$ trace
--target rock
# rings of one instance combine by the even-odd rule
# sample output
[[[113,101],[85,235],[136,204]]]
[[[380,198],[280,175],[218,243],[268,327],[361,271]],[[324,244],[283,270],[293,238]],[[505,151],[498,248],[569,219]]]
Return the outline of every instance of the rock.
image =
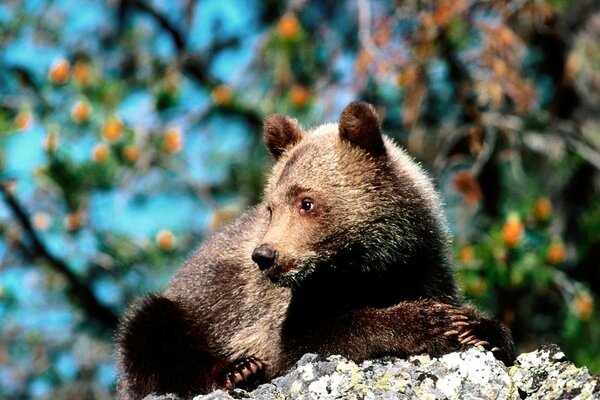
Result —
[[[270,383],[261,385],[251,392],[237,389],[228,392],[217,391],[210,394],[197,396],[193,400],[239,399],[243,398],[260,399],[407,399],[411,398],[430,399],[600,399],[600,377],[590,375],[586,368],[576,368],[556,345],[546,345],[533,352],[521,354],[513,367],[507,368],[489,352],[480,347],[473,347],[435,358],[424,355],[411,357],[407,360],[391,357],[365,361],[357,364],[340,356],[324,357],[312,354],[305,355],[287,375],[275,379]],[[158,396],[149,396],[144,400],[171,400],[176,397]]]
[[[555,345],[545,345],[537,351],[521,354],[514,366],[510,368],[509,372],[512,380],[518,389],[521,398],[534,399],[600,399],[600,376],[591,376],[585,367],[579,368],[567,360],[565,354]]]

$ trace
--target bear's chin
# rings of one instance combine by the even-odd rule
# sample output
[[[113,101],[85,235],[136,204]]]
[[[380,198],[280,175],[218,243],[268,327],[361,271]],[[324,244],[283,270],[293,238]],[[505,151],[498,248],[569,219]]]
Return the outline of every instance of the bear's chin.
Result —
[[[274,284],[278,286],[284,287],[295,288],[300,287],[305,280],[313,273],[314,269],[310,267],[305,267],[291,271],[282,272],[281,269],[275,266],[263,271],[264,275]]]
[[[298,284],[292,276],[284,275],[273,275],[271,276],[267,276],[267,277],[271,283],[275,284],[276,286],[287,287],[296,287]]]

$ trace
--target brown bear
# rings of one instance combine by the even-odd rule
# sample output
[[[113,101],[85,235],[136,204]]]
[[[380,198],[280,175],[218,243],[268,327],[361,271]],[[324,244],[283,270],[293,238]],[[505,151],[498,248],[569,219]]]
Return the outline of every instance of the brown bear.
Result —
[[[344,109],[337,124],[326,124],[305,132],[294,119],[279,115],[269,116],[264,125],[264,139],[276,162],[269,177],[263,201],[229,225],[212,235],[179,271],[162,295],[153,295],[133,305],[126,313],[117,336],[120,374],[119,393],[122,398],[140,398],[151,393],[173,393],[184,398],[221,388],[250,387],[282,374],[305,353],[341,354],[357,362],[384,355],[405,356],[423,353],[438,356],[467,345],[483,345],[493,350],[496,356],[507,363],[514,361],[514,351],[510,331],[501,323],[483,317],[465,303],[457,290],[450,264],[449,235],[441,201],[426,173],[402,150],[381,133],[376,112],[368,103],[353,102]]]

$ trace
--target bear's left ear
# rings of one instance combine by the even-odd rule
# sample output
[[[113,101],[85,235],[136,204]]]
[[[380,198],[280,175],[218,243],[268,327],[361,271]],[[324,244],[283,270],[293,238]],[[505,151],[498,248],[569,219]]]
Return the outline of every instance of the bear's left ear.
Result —
[[[301,140],[304,133],[297,121],[289,117],[283,115],[275,114],[275,115],[268,116],[263,125],[263,134],[265,143],[275,160],[279,158],[287,148],[297,143]]]
[[[376,112],[373,106],[365,102],[352,102],[342,111],[339,122],[339,133],[341,138],[359,147],[368,153],[374,156],[380,156],[385,154],[385,147],[381,131],[379,125],[379,120]]]

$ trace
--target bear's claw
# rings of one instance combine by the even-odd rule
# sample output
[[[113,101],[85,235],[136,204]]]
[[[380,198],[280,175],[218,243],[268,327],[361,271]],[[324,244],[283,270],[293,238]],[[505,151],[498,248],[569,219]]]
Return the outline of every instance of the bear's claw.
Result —
[[[462,346],[470,346],[468,345],[481,346],[488,348],[490,343],[477,337],[471,325],[471,320],[465,313],[465,309],[447,304],[439,304],[437,305],[448,313],[450,318],[452,328],[442,334],[445,336],[452,336],[457,335],[458,343]],[[491,351],[496,351],[501,350],[495,346]]]
[[[264,381],[264,368],[265,366],[263,362],[256,358],[251,356],[246,358],[240,359],[231,364],[225,374],[225,388],[228,390],[235,388],[250,389],[256,386]]]

